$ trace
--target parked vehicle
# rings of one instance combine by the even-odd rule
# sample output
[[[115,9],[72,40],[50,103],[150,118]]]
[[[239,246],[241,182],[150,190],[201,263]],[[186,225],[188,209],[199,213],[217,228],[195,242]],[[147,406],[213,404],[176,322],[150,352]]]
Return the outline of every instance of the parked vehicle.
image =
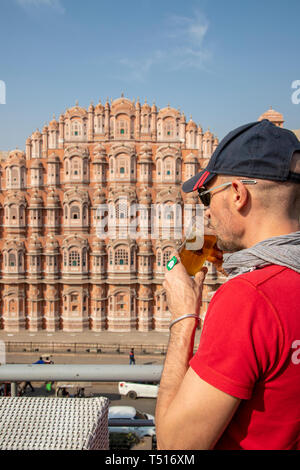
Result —
[[[156,398],[158,394],[158,385],[153,385],[142,383],[120,382],[119,381],[118,387],[119,393],[120,395],[124,395],[132,399],[135,399],[139,397],[148,398]]]
[[[93,394],[85,392],[87,388],[91,389],[92,387],[92,382],[57,382],[55,385],[55,396],[58,397],[77,397],[81,398],[94,396],[93,395]]]
[[[108,419],[111,421],[113,421],[117,424],[120,419],[128,419],[132,421],[132,425],[128,426],[109,426],[109,433],[132,433],[136,434],[140,438],[147,436],[156,436],[155,426],[145,426],[139,427],[135,426],[136,421],[140,419],[145,420],[155,420],[154,416],[147,413],[142,412],[133,407],[129,406],[109,406]]]

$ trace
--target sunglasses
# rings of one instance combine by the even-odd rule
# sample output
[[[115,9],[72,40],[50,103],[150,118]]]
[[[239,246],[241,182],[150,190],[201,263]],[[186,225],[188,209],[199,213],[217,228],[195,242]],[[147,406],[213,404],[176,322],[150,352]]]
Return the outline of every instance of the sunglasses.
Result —
[[[211,198],[212,196],[211,191],[223,187],[225,188],[226,186],[228,187],[232,185],[232,182],[228,182],[215,187],[214,187],[209,190],[207,190],[204,188],[198,188],[198,194],[200,199],[202,203],[205,207],[209,207],[211,202]],[[238,180],[244,184],[250,184],[252,185],[257,184],[257,180],[248,180],[244,179],[246,180]]]

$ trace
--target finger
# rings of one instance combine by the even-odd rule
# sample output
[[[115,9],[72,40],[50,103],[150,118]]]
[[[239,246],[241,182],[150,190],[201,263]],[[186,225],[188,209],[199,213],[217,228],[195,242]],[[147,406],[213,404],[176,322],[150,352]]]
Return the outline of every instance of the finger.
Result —
[[[197,272],[194,278],[194,280],[197,285],[201,285],[204,281],[206,275],[208,271],[208,269],[207,267],[203,267],[199,272]]]

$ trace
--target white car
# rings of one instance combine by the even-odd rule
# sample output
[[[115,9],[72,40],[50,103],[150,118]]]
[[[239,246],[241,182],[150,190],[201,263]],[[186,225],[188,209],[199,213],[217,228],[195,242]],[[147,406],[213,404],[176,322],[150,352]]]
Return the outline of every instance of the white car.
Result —
[[[136,434],[140,438],[147,436],[156,436],[155,426],[151,426],[139,427],[135,426],[136,421],[140,419],[145,420],[155,420],[154,416],[137,410],[133,407],[129,406],[109,406],[108,419],[111,421],[115,421],[117,424],[120,419],[128,419],[132,421],[132,425],[128,426],[109,426],[109,433],[132,433]]]
[[[119,393],[120,395],[124,395],[132,399],[135,399],[139,397],[148,398],[157,398],[158,392],[158,385],[151,385],[143,383],[120,382],[119,381],[118,387]]]

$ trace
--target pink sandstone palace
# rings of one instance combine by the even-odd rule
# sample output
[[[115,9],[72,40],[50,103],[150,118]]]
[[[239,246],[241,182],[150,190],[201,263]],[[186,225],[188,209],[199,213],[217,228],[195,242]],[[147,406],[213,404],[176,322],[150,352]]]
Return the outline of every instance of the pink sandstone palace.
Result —
[[[147,218],[151,217],[150,209],[153,204],[170,205],[174,204],[194,206],[199,203],[196,194],[182,194],[180,185],[206,165],[219,141],[209,130],[205,132],[190,119],[187,123],[183,113],[169,106],[159,110],[153,105],[131,101],[123,96],[109,103],[92,105],[86,110],[77,104],[60,116],[59,121],[53,120],[40,132],[36,130],[26,142],[26,153],[16,149],[0,160],[1,181],[0,202],[1,230],[0,287],[1,291],[0,314],[0,328],[8,332],[45,330],[54,331],[78,332],[89,329],[93,331],[167,331],[170,319],[162,283],[165,269],[172,247],[178,247],[179,241],[171,238],[133,238],[120,232],[113,238],[97,236],[98,205],[109,204],[115,206],[116,219],[129,218],[128,205],[134,203],[144,205]],[[211,264],[207,263],[209,270],[206,280],[202,310],[204,315],[213,292],[225,281]],[[282,127],[283,117],[270,109],[263,115]]]

